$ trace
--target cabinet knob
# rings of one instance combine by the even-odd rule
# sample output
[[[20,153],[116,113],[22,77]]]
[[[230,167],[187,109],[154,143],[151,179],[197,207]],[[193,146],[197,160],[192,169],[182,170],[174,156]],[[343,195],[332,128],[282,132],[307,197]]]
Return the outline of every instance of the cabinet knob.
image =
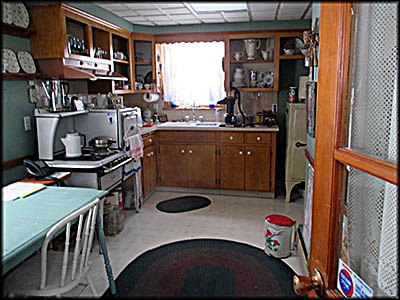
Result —
[[[154,152],[149,153],[151,154],[152,157],[154,154]]]
[[[151,137],[149,140],[149,143],[153,142],[152,141]]]
[[[257,139],[258,142],[259,140],[260,142],[261,138],[259,135],[256,139]]]
[[[150,157],[151,155],[151,153],[148,153],[147,156]]]
[[[189,154],[192,154],[192,150],[188,150]]]
[[[243,152],[241,151],[239,151],[239,155],[243,155]]]
[[[251,151],[249,151],[248,150],[247,155],[251,155]]]
[[[97,67],[99,65],[96,63],[94,63],[94,66]]]
[[[80,61],[80,65],[83,65],[85,63],[82,61]]]
[[[232,136],[230,136],[229,139],[232,140],[235,138]]]
[[[182,148],[181,153],[184,154],[185,152],[184,148],[183,150]]]

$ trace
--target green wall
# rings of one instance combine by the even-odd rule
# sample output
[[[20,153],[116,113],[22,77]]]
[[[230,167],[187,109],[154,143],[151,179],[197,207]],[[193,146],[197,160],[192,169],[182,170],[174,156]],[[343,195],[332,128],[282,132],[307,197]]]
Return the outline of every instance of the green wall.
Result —
[[[1,102],[2,108],[2,162],[37,153],[36,146],[36,129],[33,114],[34,105],[28,102],[28,86],[27,81],[6,81],[2,80]],[[12,50],[16,53],[20,50],[30,50],[29,40],[7,35],[2,33],[2,48],[7,48]],[[19,167],[3,170],[2,175],[2,185],[12,182],[25,177],[22,166]],[[31,120],[32,130],[25,132],[23,120],[23,116],[30,116]]]

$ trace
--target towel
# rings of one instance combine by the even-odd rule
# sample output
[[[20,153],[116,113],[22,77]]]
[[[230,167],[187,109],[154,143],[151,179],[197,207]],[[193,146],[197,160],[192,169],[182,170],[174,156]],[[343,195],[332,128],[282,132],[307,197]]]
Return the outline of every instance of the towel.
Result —
[[[124,147],[125,153],[133,158],[132,162],[125,165],[124,168],[124,174],[125,176],[129,176],[133,173],[138,172],[141,168],[140,158],[143,157],[143,142],[142,138],[140,134],[136,134],[136,135],[131,136],[124,139],[125,143]]]
[[[144,146],[142,138],[140,134],[137,134],[123,139],[125,142],[124,149],[125,153],[134,159],[129,163],[124,165],[124,176],[128,177],[133,174],[132,179],[134,183],[133,200],[133,207],[137,213],[141,207],[143,195],[142,195],[141,172],[141,159],[139,159],[143,157],[143,148]]]

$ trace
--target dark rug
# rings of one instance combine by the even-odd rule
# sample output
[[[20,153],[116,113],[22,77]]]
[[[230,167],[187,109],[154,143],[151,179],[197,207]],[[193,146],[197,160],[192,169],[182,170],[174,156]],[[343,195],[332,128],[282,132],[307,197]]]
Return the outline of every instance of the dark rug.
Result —
[[[243,243],[216,239],[195,239],[170,243],[148,251],[140,255],[124,269],[115,281],[117,290],[116,297],[261,297],[297,297],[293,290],[292,283],[294,271],[279,259],[266,255],[263,250]],[[109,288],[102,297],[112,296]]]
[[[182,196],[184,197],[179,197],[159,202],[156,206],[157,209],[163,212],[172,213],[177,213],[189,211],[198,209],[203,208],[211,204],[211,202],[208,198],[200,196]]]

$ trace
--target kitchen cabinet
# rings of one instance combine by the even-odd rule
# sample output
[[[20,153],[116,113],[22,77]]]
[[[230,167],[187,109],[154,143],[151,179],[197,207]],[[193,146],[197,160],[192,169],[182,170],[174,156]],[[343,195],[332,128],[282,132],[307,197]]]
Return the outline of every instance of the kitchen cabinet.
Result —
[[[287,103],[286,112],[286,149],[285,170],[286,202],[290,201],[291,192],[294,186],[302,181],[305,181],[306,163],[304,151],[307,139],[306,130],[306,110],[305,103]]]
[[[156,142],[155,144],[156,138],[156,133],[151,133],[144,136],[143,137],[144,148],[143,153],[142,168],[143,198],[147,197],[155,188],[157,185],[157,155]]]
[[[274,192],[275,164],[275,153],[276,133],[254,132],[247,132],[243,133],[233,132],[222,132],[218,134],[220,144],[218,149],[219,159],[219,181],[221,189],[230,189],[254,191],[263,191]]]
[[[159,182],[160,186],[192,187],[200,188],[216,188],[216,159],[215,132],[185,131],[161,131],[158,133],[159,149]]]
[[[131,56],[132,49],[130,44],[131,32],[73,7],[62,4],[36,5],[30,7],[30,18],[37,32],[31,38],[31,50],[41,72],[44,76],[65,79],[101,79],[108,78],[108,80],[97,80],[88,82],[88,93],[106,93],[111,92],[118,94],[132,92],[133,81],[131,70]],[[123,52],[126,57],[122,59],[114,58],[114,52]],[[128,78],[128,81],[122,81],[123,77]],[[115,78],[121,78],[121,80],[110,80]]]
[[[223,63],[223,67],[225,72],[225,88],[228,92],[233,86],[238,88],[242,92],[275,92],[279,91],[279,68],[280,60],[287,59],[304,59],[304,55],[297,54],[291,55],[285,55],[283,51],[283,47],[288,40],[298,36],[302,40],[303,31],[262,31],[260,32],[240,33],[230,34],[225,37],[225,55]],[[246,41],[250,39],[259,40],[261,45],[256,51],[254,59],[248,57],[246,50]],[[246,69],[243,79],[243,85],[234,84],[234,75],[237,69]],[[257,83],[255,87],[251,87],[250,80],[250,70],[257,72]],[[234,56],[234,52],[242,52],[243,56],[239,58]],[[262,51],[265,51],[266,56],[262,56]]]
[[[153,35],[144,34],[136,33],[132,33],[131,36],[133,48],[133,77],[135,82],[134,87],[134,92],[139,93],[144,93],[153,92],[156,90],[155,69],[155,39]]]

